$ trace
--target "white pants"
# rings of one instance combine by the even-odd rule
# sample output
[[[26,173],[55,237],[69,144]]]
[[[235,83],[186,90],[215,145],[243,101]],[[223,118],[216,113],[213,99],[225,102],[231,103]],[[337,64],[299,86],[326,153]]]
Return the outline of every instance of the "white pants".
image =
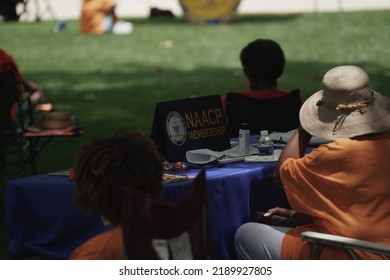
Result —
[[[286,227],[270,226],[265,224],[257,223],[248,223],[241,226],[236,233],[234,242],[236,254],[238,259],[267,260],[277,260],[281,259],[281,244],[286,232],[292,228]]]

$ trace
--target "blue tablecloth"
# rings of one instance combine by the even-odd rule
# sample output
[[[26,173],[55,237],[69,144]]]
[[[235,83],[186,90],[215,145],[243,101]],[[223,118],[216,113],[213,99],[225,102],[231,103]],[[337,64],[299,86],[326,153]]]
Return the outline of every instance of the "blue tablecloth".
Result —
[[[9,253],[11,258],[23,258],[30,255],[38,255],[50,259],[66,259],[75,248],[93,236],[110,228],[109,226],[104,226],[97,215],[90,213],[85,213],[77,206],[73,204],[72,200],[75,184],[66,177],[54,176],[43,174],[9,181],[5,187],[5,201],[7,221],[7,228],[10,240]],[[211,167],[206,169],[206,173],[208,193],[208,204],[209,222],[211,229],[211,243],[213,250],[211,257],[215,259],[235,259],[233,241],[235,232],[240,225],[249,221],[255,210],[266,210],[271,207],[278,206],[288,206],[282,190],[272,184],[271,176],[277,163],[249,163],[239,162],[228,164],[223,167]],[[167,198],[174,201],[179,201],[184,195],[191,181],[188,180],[164,185],[164,193]],[[193,170],[183,173],[190,175],[197,175],[200,170]]]

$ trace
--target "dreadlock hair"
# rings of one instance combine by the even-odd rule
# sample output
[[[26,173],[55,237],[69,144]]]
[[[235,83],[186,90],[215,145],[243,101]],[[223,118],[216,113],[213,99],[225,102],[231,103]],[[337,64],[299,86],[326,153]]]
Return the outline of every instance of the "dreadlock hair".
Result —
[[[241,63],[249,78],[250,79],[256,81],[262,80],[273,81],[277,80],[282,74],[284,69],[285,64],[285,60],[284,53],[279,44],[272,40],[268,39],[258,39],[251,42],[241,50],[240,57]]]
[[[157,151],[157,147],[153,141],[140,132],[134,132],[118,131],[113,136],[95,139],[84,145],[77,153],[75,158],[74,171],[76,183],[76,188],[74,200],[82,209],[86,211],[90,210],[99,214],[110,221],[114,225],[120,224],[122,219],[122,209],[123,189],[129,187],[133,187],[155,195],[161,195],[162,191],[161,181],[163,172],[162,157]]]

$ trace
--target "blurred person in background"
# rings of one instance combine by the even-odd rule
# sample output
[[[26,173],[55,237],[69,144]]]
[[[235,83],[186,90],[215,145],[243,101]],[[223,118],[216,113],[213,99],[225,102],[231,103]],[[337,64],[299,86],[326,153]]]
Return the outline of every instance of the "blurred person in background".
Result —
[[[112,0],[83,0],[81,9],[80,24],[80,33],[89,33],[93,34],[100,35],[107,33],[122,34],[128,34],[132,32],[133,28],[132,23],[119,20],[116,14],[115,10],[117,6],[116,1]]]
[[[19,16],[16,10],[16,5],[17,7],[18,3],[24,2],[21,0],[1,0],[0,3],[0,22],[5,21],[18,21],[19,17]]]
[[[0,72],[6,72],[11,71],[13,74],[16,80],[20,85],[19,90],[20,96],[23,100],[24,93],[27,93],[33,107],[37,109],[41,109],[40,105],[44,100],[44,94],[42,88],[37,84],[25,78],[21,73],[13,57],[8,53],[4,50],[0,48]],[[12,117],[16,117],[17,108],[16,110],[16,103],[11,112]],[[23,111],[27,111],[28,102],[24,102],[22,106]]]

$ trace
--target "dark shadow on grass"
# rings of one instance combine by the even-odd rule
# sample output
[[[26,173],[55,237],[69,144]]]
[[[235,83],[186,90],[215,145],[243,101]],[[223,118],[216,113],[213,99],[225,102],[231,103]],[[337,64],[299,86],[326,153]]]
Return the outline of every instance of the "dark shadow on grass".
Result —
[[[246,90],[246,81],[240,70],[223,68],[201,67],[185,71],[172,68],[162,68],[158,70],[141,65],[123,65],[120,71],[105,72],[99,71],[84,73],[76,72],[43,72],[25,73],[37,81],[47,81],[42,83],[46,91],[46,101],[54,104],[55,108],[78,115],[81,120],[80,124],[85,130],[85,135],[75,139],[57,139],[44,149],[38,160],[39,172],[47,172],[67,168],[72,165],[74,152],[84,143],[93,138],[110,134],[119,129],[139,130],[149,134],[151,129],[155,105],[157,102],[215,94],[222,95],[232,91]],[[338,65],[309,61],[301,63],[288,63],[284,74],[279,84],[281,88],[288,90],[299,88],[304,100],[315,92],[321,89],[322,76],[330,69]],[[365,69],[370,69],[369,74],[371,78],[372,87],[377,91],[387,95],[388,70],[376,64],[364,62],[353,63]],[[135,68],[139,69],[137,72],[131,71]]]
[[[204,95],[212,93],[222,93],[233,90],[245,90],[245,88],[237,88],[246,83],[240,69],[204,68],[196,68],[184,71],[177,69],[160,67],[148,67],[136,64],[120,66],[121,71],[98,71],[82,73],[76,71],[70,72],[43,72],[25,73],[34,80],[47,81],[51,86],[46,89],[49,99],[51,94],[54,94],[56,99],[68,99],[76,96],[81,97],[85,94],[93,93],[101,94],[114,102],[121,103],[122,99],[116,99],[116,94],[127,94],[130,99],[141,100],[153,100],[158,101],[195,95]],[[337,64],[327,64],[314,62],[287,63],[285,73],[280,81],[281,86],[286,85],[302,88],[304,92],[313,87],[320,87],[323,74]],[[375,64],[364,62],[353,63],[365,69],[370,69],[369,73],[373,85],[379,90],[385,91],[389,73],[387,69]],[[137,72],[128,70],[138,68]],[[158,93],[164,91],[162,95]]]
[[[136,65],[139,71],[135,72],[128,71],[127,65],[122,66],[120,71],[108,72],[95,71],[87,73],[73,72],[44,72],[26,73],[38,81],[49,81],[45,88],[47,95],[47,102],[52,102],[57,109],[78,115],[81,120],[80,124],[85,130],[85,134],[77,138],[67,139],[57,139],[44,149],[38,158],[38,168],[40,173],[64,169],[70,167],[73,162],[74,152],[83,144],[93,138],[111,134],[118,129],[138,130],[149,134],[151,129],[155,105],[158,102],[214,94],[222,95],[228,92],[247,89],[245,79],[239,69],[213,68],[195,68],[190,71],[183,71],[166,67],[156,71],[143,65]],[[304,100],[315,92],[321,89],[322,76],[330,69],[338,65],[310,61],[302,63],[288,63],[284,75],[280,81],[280,87],[287,90],[299,88]],[[365,69],[370,69],[369,73],[373,89],[383,94],[389,94],[387,90],[388,82],[388,70],[376,64],[364,62],[353,63]],[[93,100],[88,100],[87,96],[93,96]]]

